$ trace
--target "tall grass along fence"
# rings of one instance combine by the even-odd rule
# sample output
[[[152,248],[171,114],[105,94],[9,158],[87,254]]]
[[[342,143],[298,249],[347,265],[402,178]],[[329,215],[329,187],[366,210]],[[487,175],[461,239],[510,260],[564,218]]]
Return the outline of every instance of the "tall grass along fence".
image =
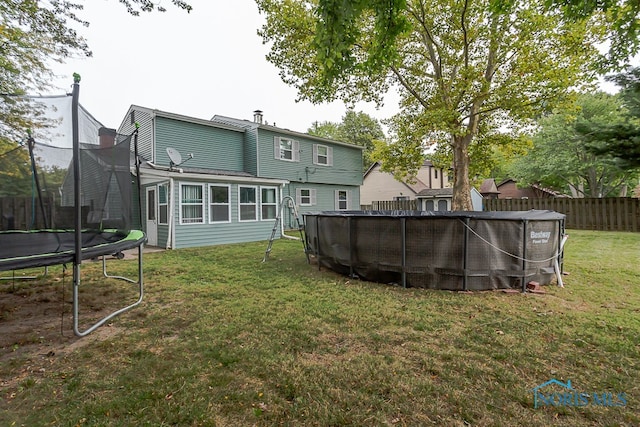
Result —
[[[552,210],[566,215],[566,228],[588,230],[617,231],[640,231],[640,199],[633,198],[532,198],[530,199],[487,199],[483,200],[485,211],[524,211],[533,209],[546,210]]]

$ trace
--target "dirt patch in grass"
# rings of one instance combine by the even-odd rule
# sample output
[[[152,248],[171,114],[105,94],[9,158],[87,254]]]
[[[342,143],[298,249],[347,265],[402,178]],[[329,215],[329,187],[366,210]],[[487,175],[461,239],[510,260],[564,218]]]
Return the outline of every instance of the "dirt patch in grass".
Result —
[[[73,333],[72,298],[70,286],[54,278],[53,283],[45,285],[36,283],[0,283],[0,365],[15,359],[30,359],[40,357],[50,357],[74,350],[96,340],[102,340],[121,332],[121,329],[108,324],[98,329],[85,338],[78,337]],[[98,319],[108,314],[113,303],[114,296],[103,292],[97,292],[85,301],[91,313],[85,313],[87,325],[93,319]]]

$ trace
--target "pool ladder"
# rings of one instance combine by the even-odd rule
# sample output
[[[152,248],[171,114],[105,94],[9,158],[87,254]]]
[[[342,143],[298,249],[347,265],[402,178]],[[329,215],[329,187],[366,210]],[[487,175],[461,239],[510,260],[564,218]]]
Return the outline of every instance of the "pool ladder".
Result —
[[[309,264],[309,256],[303,232],[303,227],[294,199],[290,196],[284,196],[281,201],[279,209],[275,219],[274,225],[272,231],[264,257],[262,262],[266,262],[268,259],[272,248],[273,242],[275,238],[282,219],[283,210],[285,206],[285,202],[287,202],[288,207],[291,208],[294,218],[295,218],[300,236],[299,238],[285,235],[283,232],[281,237],[298,240],[298,239],[302,242],[305,255]]]

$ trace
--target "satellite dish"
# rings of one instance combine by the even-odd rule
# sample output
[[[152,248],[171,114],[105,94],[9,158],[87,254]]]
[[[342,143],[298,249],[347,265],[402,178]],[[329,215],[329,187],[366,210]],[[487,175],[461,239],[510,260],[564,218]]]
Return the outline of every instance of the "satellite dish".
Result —
[[[179,152],[175,149],[171,147],[167,147],[166,151],[171,163],[171,166],[176,166],[181,164],[182,162],[182,157]]]

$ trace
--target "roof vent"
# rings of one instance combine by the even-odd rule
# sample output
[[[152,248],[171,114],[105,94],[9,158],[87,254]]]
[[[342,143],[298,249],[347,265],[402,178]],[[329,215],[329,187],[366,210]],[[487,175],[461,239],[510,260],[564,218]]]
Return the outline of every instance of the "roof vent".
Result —
[[[253,113],[253,118],[255,123],[262,124],[263,122],[263,115],[261,110],[255,110]]]

